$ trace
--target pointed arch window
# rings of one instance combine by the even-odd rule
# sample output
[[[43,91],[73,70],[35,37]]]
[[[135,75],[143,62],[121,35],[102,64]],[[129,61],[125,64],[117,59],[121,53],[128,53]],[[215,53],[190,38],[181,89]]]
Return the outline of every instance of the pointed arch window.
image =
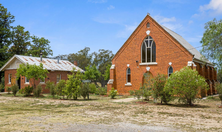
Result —
[[[151,36],[147,36],[144,40],[141,48],[141,59],[142,63],[145,63],[156,62],[156,46],[154,41],[152,37]]]
[[[168,77],[173,73],[173,69],[171,65],[168,69]]]
[[[127,73],[126,77],[127,81],[126,83],[131,83],[131,72],[130,68],[127,68],[127,72],[126,75]]]

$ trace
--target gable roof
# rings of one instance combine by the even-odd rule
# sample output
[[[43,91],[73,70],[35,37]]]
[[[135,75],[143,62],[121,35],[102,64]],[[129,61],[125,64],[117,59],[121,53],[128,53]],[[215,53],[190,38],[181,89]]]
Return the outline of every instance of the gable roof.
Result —
[[[40,61],[40,57],[35,57],[19,55],[14,55],[0,70],[0,71],[4,71],[9,64],[10,66],[10,64],[13,60],[18,59],[21,63],[26,64],[34,65],[34,64],[38,66],[39,66],[41,62],[43,64],[43,68],[48,70],[55,71],[72,71],[74,67],[75,69],[75,71],[80,70],[82,72],[84,72],[84,70],[83,70],[77,66],[76,66],[70,62],[66,60],[59,60],[59,63],[57,63],[57,59],[42,58],[42,61]]]
[[[137,29],[145,19],[145,18],[149,16],[152,19],[159,25],[161,25],[159,26],[163,28],[161,29],[163,29],[171,36],[183,46],[187,51],[193,55],[194,55],[194,59],[196,59],[200,61],[202,61],[202,56],[204,60],[205,61],[210,64],[213,64],[208,60],[195,48],[181,36],[168,28],[160,24],[153,18],[149,15],[147,15],[141,22],[139,25],[130,36],[127,40],[132,36]],[[122,46],[117,52],[115,55],[122,49],[123,45],[125,45],[127,41],[122,45]],[[115,56],[112,58],[114,59]]]

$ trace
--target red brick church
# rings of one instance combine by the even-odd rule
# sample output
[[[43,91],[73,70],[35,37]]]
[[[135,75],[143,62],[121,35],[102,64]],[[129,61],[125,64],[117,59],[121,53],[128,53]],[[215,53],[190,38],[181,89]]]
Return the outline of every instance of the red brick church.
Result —
[[[164,26],[160,24],[149,15],[147,15],[115,55],[112,60],[112,65],[110,69],[110,79],[107,85],[108,92],[113,86],[121,95],[128,94],[129,90],[134,90],[139,89],[143,81],[143,78],[145,73],[155,76],[159,73],[160,74],[165,74],[169,76],[172,72],[178,71],[182,68],[186,66],[190,66],[192,68],[198,70],[199,74],[205,77],[206,81],[209,85],[210,89],[204,94],[209,95],[216,94],[216,91],[214,87],[215,83],[217,80],[217,73],[213,65],[209,60],[203,61],[202,56],[198,50],[197,50],[190,44],[181,36],[173,31]]]

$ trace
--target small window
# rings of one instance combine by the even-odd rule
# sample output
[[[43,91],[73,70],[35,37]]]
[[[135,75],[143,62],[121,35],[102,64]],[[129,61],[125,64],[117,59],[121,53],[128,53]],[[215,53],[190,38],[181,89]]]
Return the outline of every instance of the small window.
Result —
[[[170,66],[168,69],[168,78],[173,72],[173,68]]]
[[[130,68],[127,68],[127,83],[131,83],[131,72]]]
[[[9,80],[8,82],[10,85],[11,81],[11,78],[12,74],[9,74],[8,76]]]
[[[25,76],[25,83],[29,83],[29,78],[28,80]]]
[[[40,79],[40,83],[45,83],[45,77],[44,79]]]
[[[61,74],[57,74],[57,84],[61,79]]]
[[[148,29],[150,27],[150,23],[148,21],[147,26]]]

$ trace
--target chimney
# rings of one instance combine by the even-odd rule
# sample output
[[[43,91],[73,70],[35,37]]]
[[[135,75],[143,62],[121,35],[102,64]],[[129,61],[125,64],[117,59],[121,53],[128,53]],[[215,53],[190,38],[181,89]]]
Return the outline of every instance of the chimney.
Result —
[[[58,55],[57,62],[59,65],[59,61],[60,57]]]
[[[42,53],[40,53],[40,60],[42,63]]]
[[[77,61],[74,61],[74,65],[77,66],[78,65]]]

